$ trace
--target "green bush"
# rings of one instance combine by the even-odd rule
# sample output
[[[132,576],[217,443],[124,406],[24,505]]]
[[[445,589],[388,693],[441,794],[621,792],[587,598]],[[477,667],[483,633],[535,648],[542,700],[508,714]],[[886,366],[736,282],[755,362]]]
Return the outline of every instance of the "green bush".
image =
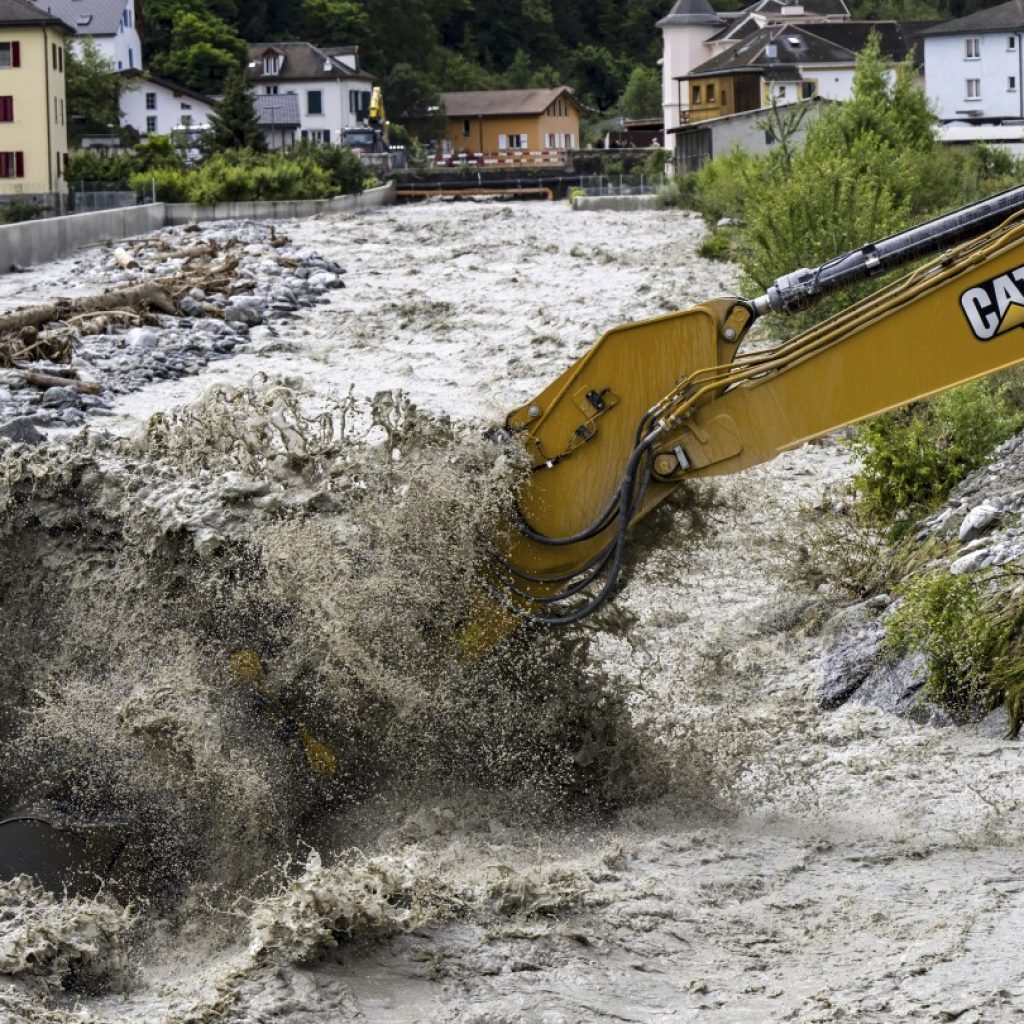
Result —
[[[876,417],[860,426],[849,444],[862,464],[853,481],[861,509],[894,538],[905,532],[919,515],[945,499],[951,489],[971,471],[985,463],[996,444],[1020,430],[1024,424],[1019,397],[1021,374],[1012,372],[1001,377],[972,382],[920,403]]]
[[[14,199],[9,202],[0,203],[0,224],[12,224],[40,218],[47,208],[37,203],[21,199]]]
[[[754,156],[738,147],[734,147],[724,155],[708,162],[698,171],[679,180],[677,186],[682,197],[689,198],[692,206],[713,224],[724,217],[741,223],[745,218],[747,196],[759,194],[760,180],[770,165],[764,158]]]
[[[735,235],[735,228],[724,227],[714,231],[704,238],[698,246],[697,254],[703,258],[715,260],[730,260],[732,253],[732,248]]]
[[[902,656],[916,650],[924,655],[926,667],[926,691],[933,700],[960,719],[976,713],[989,701],[987,675],[995,640],[980,581],[969,575],[954,576],[945,569],[916,579],[907,589],[899,606],[886,623],[886,646],[893,656]]]
[[[974,575],[953,575],[944,569],[916,578],[904,591],[901,603],[886,622],[885,646],[895,658],[919,650],[924,656],[927,675],[925,685],[928,696],[959,719],[975,717],[1003,702],[1007,712],[1009,737],[1017,736],[1024,718],[1024,608],[1013,592],[1020,575],[1004,569],[981,577]]]
[[[130,187],[145,193],[155,181],[157,199],[168,202],[190,202],[204,205],[240,201],[277,201],[297,199],[328,198],[334,195],[362,191],[365,170],[355,154],[337,147],[319,146],[300,146],[289,152],[257,153],[239,150],[214,154],[197,167],[188,169],[181,166],[160,166],[133,174],[129,179]]]

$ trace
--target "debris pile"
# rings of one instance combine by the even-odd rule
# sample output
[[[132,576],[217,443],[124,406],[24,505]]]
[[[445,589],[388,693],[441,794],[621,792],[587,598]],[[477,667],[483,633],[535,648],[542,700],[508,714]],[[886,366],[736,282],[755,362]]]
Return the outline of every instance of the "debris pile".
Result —
[[[273,323],[319,302],[328,290],[343,286],[344,268],[314,252],[295,245],[273,227],[247,222],[225,222],[193,242],[189,227],[169,229],[113,249],[97,249],[82,257],[79,277],[92,294],[82,298],[64,299],[0,315],[0,434],[21,442],[38,440],[38,427],[77,427],[90,416],[109,414],[112,396],[135,391],[153,381],[196,374],[211,361],[224,358],[242,347],[273,344]]]

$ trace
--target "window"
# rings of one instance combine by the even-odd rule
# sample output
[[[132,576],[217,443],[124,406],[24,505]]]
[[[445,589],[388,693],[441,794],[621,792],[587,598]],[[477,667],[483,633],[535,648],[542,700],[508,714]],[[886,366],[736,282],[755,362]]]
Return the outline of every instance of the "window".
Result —
[[[60,101],[60,123],[63,125],[65,122],[65,102],[63,98]]]
[[[775,94],[776,98],[784,99],[786,96],[787,90],[785,85],[780,85],[776,87]]]
[[[157,117],[153,116],[146,117],[146,134],[155,134],[157,131]]]
[[[1016,50],[1017,37],[1013,35],[1007,37],[1007,50],[1012,51]]]
[[[524,150],[528,148],[527,136],[524,134],[510,134],[508,137],[508,149],[522,149]]]
[[[0,122],[12,122],[14,119],[14,106],[13,97],[9,96],[0,96]]]
[[[966,97],[968,100],[975,99],[980,99],[980,79],[966,79]]]
[[[55,70],[57,69],[57,47],[55,43],[51,43],[51,61],[52,69]]]
[[[181,110],[192,110],[191,104],[183,102],[179,105]]]
[[[357,119],[362,120],[368,118],[371,95],[370,91],[360,90],[351,90],[349,93],[349,111]]]
[[[307,92],[307,115],[320,115],[323,113],[322,104],[322,92],[318,90],[311,90]]]
[[[273,86],[267,86],[265,89],[265,93],[268,95],[277,95],[279,87],[275,85]]]
[[[807,99],[813,98],[816,92],[816,84],[813,82],[803,82],[801,85],[801,98],[806,100]]]
[[[263,58],[263,75],[275,75],[280,72],[281,58],[279,54],[268,53]]]
[[[727,102],[727,93],[724,88],[720,90],[720,103],[725,106]]]
[[[145,95],[145,108],[148,110],[157,110],[157,94],[154,92],[147,92]]]
[[[61,45],[58,49],[58,71],[63,73],[64,69],[64,49]]]
[[[0,69],[20,67],[20,44],[17,40],[16,41],[0,42]]]
[[[129,47],[128,51],[129,61],[129,68],[134,68],[134,60],[133,49]]]
[[[53,98],[53,117],[54,123],[58,123],[59,119],[58,99],[55,95]]]
[[[467,139],[470,135],[470,120],[467,118],[463,119],[462,128],[462,136]]]
[[[1016,76],[1009,76],[1007,80],[1007,91],[1012,92],[1017,91],[1017,83]]]
[[[702,95],[701,86],[696,85],[692,87],[692,101],[693,105],[699,105],[702,100]]]
[[[980,59],[980,37],[965,39],[965,59],[971,60],[976,59]]]
[[[19,178],[24,177],[24,156],[22,152],[0,152],[0,178]]]

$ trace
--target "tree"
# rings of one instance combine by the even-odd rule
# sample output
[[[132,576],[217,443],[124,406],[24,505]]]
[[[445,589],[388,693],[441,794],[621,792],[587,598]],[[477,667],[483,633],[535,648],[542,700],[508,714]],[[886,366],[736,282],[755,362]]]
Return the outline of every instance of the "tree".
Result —
[[[86,36],[78,40],[78,45],[66,47],[66,91],[69,147],[73,149],[79,147],[83,134],[108,134],[120,126],[120,99],[123,81],[114,73],[113,64],[100,53],[93,39]]]
[[[179,13],[171,30],[169,51],[155,58],[151,64],[157,72],[193,89],[210,94],[215,94],[221,91],[227,78],[246,63],[248,58],[248,46],[230,25],[215,15],[207,12],[197,13],[185,10]]]
[[[364,42],[370,32],[369,18],[361,5],[350,0],[305,0],[303,7],[303,38],[317,45],[331,45]]]
[[[242,72],[236,72],[228,78],[223,96],[210,117],[211,128],[210,147],[215,151],[245,148],[256,151],[264,151],[267,147],[265,136],[258,120],[252,96],[248,89]]]
[[[446,123],[439,93],[429,75],[407,64],[401,63],[394,66],[384,80],[383,89],[389,115],[394,121],[404,126],[419,139],[434,139],[443,132]]]
[[[661,76],[657,69],[640,65],[633,69],[623,92],[618,102],[618,109],[621,116],[628,118],[653,118],[662,116],[662,89]]]

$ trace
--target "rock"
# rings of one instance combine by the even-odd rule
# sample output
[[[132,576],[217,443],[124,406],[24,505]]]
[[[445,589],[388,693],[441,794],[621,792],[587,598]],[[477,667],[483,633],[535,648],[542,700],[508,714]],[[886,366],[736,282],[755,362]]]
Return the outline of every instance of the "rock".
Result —
[[[54,408],[77,407],[79,394],[75,389],[70,387],[55,386],[47,389],[41,397],[40,404],[45,408]]]
[[[244,305],[232,303],[226,307],[224,313],[225,321],[233,323],[240,323],[252,326],[260,324],[263,319],[263,313],[258,309],[248,304]]]
[[[987,564],[990,557],[990,552],[988,548],[982,548],[957,558],[950,566],[950,572],[954,575],[966,574],[979,570]]]
[[[200,302],[188,295],[180,298],[179,305],[182,312],[187,316],[200,318],[205,315],[204,307]]]
[[[959,540],[964,541],[978,537],[1000,514],[1000,508],[992,501],[986,501],[970,509],[959,528]]]
[[[16,443],[36,445],[44,441],[45,437],[36,427],[32,419],[28,417],[23,416],[14,418],[0,427],[0,436]]]
[[[159,338],[155,332],[145,328],[132,328],[125,334],[125,340],[128,347],[138,351],[147,351],[156,348],[159,344]]]
[[[852,698],[857,703],[872,706],[891,713],[906,714],[917,697],[926,679],[925,657],[917,651],[897,661],[879,661],[867,676]]]
[[[269,482],[252,478],[238,472],[229,472],[225,476],[221,489],[222,496],[227,499],[246,499],[264,496],[270,492],[271,486]]]
[[[826,626],[825,632],[834,638],[823,661],[821,682],[818,693],[819,706],[826,709],[836,708],[854,695],[877,665],[884,628],[881,619],[869,617],[866,605],[862,604],[841,610]]]
[[[206,299],[206,292],[201,288],[195,286],[189,289],[188,296],[193,300],[200,303]]]

